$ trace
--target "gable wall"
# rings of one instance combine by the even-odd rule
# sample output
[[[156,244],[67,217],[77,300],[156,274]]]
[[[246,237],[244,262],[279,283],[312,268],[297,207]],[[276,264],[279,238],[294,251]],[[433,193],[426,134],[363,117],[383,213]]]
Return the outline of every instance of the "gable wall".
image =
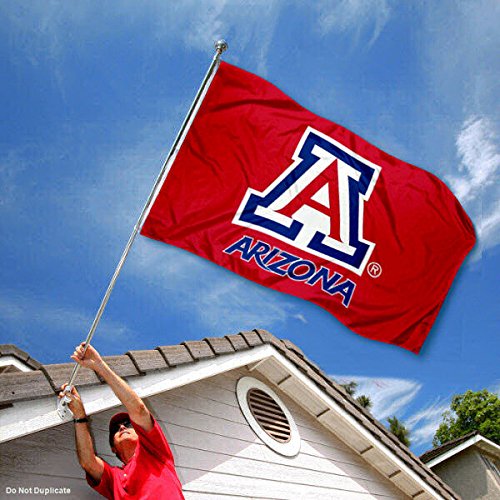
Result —
[[[347,500],[376,498],[381,499],[401,499],[406,497],[366,462],[321,426],[318,422],[277,388],[272,386],[294,416],[302,441],[300,454],[292,458],[282,456],[266,447],[249,427],[238,406],[235,388],[237,380],[242,376],[256,374],[240,369],[183,387],[149,398],[147,404],[164,430],[175,457],[177,468],[187,499],[228,499],[232,498],[289,499],[305,498]],[[0,445],[0,497],[5,491],[5,487],[36,486],[70,487],[75,498],[99,498],[86,484],[74,450],[73,424],[69,423]],[[92,427],[98,454],[113,465],[118,463],[109,449],[107,434],[108,419],[117,409],[92,416]],[[65,498],[64,494],[52,498]]]
[[[164,428],[175,453],[178,472],[188,498],[219,498],[224,495],[264,498],[323,498],[327,499],[382,498],[405,498],[402,494],[363,460],[327,431],[316,421],[277,388],[272,386],[294,416],[302,439],[301,451],[297,457],[291,458],[281,456],[264,445],[249,427],[238,406],[235,388],[237,380],[243,376],[256,374],[240,369],[167,393],[149,399],[149,406]]]
[[[441,477],[446,482],[461,496],[463,500],[495,500],[500,498],[500,486],[491,473],[482,459],[479,451],[473,446],[432,467],[433,471]]]

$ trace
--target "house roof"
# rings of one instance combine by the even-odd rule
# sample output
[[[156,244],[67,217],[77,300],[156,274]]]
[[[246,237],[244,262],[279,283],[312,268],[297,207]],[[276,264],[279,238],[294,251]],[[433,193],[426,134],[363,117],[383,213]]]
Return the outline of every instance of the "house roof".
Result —
[[[457,499],[456,494],[417,457],[340,386],[327,375],[294,344],[288,340],[281,340],[264,330],[256,329],[222,337],[212,337],[197,341],[187,341],[177,345],[160,346],[150,350],[132,350],[122,355],[102,357],[119,376],[128,378],[143,375],[167,372],[197,363],[201,364],[252,350],[256,350],[265,346],[271,346],[308,380],[312,387],[327,395],[354,426],[362,430],[363,437],[383,445],[383,450],[389,450],[396,462],[422,484],[428,485],[432,491],[434,498]],[[47,397],[57,394],[61,385],[69,380],[74,364],[70,363],[41,365],[35,371],[0,374],[0,408]],[[78,376],[78,388],[93,388],[104,384],[93,371],[81,370]],[[358,452],[370,461],[370,454],[377,451],[372,445]],[[413,498],[428,498],[428,491],[421,490],[414,493]],[[395,483],[402,470],[395,470],[387,476]],[[330,409],[325,409],[315,416],[319,421]],[[278,385],[287,381],[292,376],[288,375]],[[0,346],[1,355],[5,346]],[[265,361],[261,360],[254,367]]]
[[[463,436],[447,442],[440,446],[432,449],[426,452],[420,456],[420,459],[430,467],[432,467],[448,459],[466,449],[474,445],[500,458],[500,446],[483,436],[477,431],[473,431]]]
[[[449,450],[459,445],[480,433],[478,431],[474,431],[465,435],[447,442],[437,447],[431,449],[419,456],[423,463],[426,463],[430,462],[433,459],[443,454]]]
[[[14,366],[19,365],[15,361],[20,362],[22,366],[26,367],[27,369],[34,370],[40,369],[41,365],[38,361],[33,358],[27,353],[13,344],[0,344],[0,358],[16,360],[14,361]]]

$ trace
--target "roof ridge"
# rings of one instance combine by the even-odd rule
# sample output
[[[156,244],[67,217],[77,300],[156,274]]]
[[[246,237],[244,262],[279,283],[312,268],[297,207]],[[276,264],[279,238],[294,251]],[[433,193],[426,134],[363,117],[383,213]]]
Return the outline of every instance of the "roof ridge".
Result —
[[[440,455],[449,449],[468,440],[473,437],[478,435],[483,437],[478,430],[474,430],[464,435],[445,442],[445,443],[430,449],[420,455],[420,459],[425,463],[436,457]]]

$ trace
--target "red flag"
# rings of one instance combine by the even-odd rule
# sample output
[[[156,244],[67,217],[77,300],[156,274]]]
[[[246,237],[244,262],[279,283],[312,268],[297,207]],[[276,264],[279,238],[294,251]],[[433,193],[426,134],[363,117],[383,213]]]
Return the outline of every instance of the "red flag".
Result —
[[[436,317],[461,263],[476,241],[470,220],[450,190],[436,176],[387,154],[341,126],[317,116],[299,105],[270,83],[250,73],[223,62],[218,70],[142,230],[143,235],[180,247],[210,260],[262,285],[309,300],[323,307],[355,332],[372,339],[395,344],[418,353]]]

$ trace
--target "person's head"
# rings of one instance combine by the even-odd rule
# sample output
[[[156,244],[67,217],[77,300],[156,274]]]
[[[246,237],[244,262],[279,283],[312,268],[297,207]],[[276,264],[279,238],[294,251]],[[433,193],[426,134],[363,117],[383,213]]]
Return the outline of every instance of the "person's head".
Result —
[[[138,440],[138,435],[133,427],[128,413],[122,413],[124,412],[115,414],[110,420],[109,425],[109,443],[112,451],[122,462],[126,463],[134,453]]]

